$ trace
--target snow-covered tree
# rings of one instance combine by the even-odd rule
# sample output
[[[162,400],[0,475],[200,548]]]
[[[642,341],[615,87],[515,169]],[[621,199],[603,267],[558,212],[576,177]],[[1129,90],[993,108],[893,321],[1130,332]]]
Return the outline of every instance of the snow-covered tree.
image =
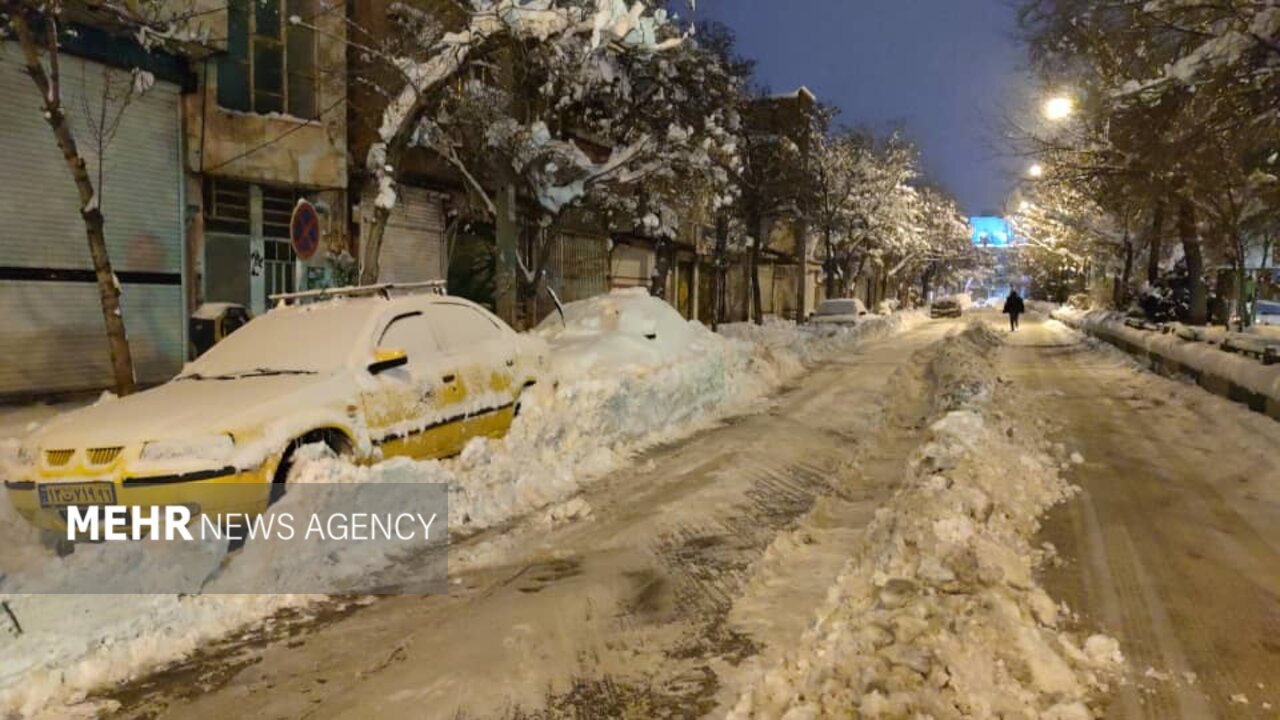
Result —
[[[670,128],[674,98],[666,88],[683,84],[686,66],[668,59],[686,46],[686,30],[676,25],[663,7],[643,1],[628,5],[618,0],[474,0],[462,25],[439,34],[426,27],[420,46],[406,56],[387,59],[399,69],[400,86],[383,113],[378,139],[369,150],[366,167],[377,188],[373,222],[363,236],[362,282],[376,281],[382,234],[396,198],[396,183],[406,152],[414,145],[429,148],[458,170],[495,224],[498,244],[496,286],[499,315],[514,321],[519,267],[527,282],[537,282],[538,272],[519,256],[518,197],[533,199],[544,218],[544,228],[565,209],[603,194],[624,192],[665,165],[671,153],[692,150],[704,139],[700,131],[714,132],[713,119],[700,128]]]

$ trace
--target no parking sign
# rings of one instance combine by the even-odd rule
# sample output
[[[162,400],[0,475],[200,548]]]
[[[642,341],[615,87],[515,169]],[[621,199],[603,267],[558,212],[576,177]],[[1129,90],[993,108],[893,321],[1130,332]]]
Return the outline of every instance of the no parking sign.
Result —
[[[300,199],[295,206],[290,220],[290,236],[293,248],[298,258],[305,261],[314,256],[320,246],[320,222],[318,213],[314,205],[304,199]]]

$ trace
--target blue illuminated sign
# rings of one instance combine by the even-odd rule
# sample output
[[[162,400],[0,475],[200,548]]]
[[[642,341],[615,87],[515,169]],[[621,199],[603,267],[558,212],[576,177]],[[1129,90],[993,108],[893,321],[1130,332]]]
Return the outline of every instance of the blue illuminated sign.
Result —
[[[972,230],[972,241],[974,246],[981,247],[1009,247],[1016,244],[1016,238],[1008,222],[1003,217],[989,216],[977,216],[969,219]]]

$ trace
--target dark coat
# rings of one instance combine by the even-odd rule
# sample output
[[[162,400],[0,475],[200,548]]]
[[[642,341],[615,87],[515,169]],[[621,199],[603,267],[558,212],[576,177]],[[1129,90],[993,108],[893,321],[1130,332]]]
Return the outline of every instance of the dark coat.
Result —
[[[1007,297],[1002,313],[1016,315],[1025,313],[1025,306],[1021,297],[1015,294]]]

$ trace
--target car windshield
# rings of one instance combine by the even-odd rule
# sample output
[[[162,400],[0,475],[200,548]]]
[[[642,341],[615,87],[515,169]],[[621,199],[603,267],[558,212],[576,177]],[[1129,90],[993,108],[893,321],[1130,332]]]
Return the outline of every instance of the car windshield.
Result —
[[[194,362],[180,375],[178,379],[226,379],[238,377],[289,374],[311,374],[324,373],[338,369],[350,355],[352,346],[376,309],[371,301],[350,301],[275,310],[253,320],[227,337]]]
[[[854,315],[858,314],[857,301],[852,299],[836,299],[824,301],[818,308],[817,314],[821,316],[836,315]]]

